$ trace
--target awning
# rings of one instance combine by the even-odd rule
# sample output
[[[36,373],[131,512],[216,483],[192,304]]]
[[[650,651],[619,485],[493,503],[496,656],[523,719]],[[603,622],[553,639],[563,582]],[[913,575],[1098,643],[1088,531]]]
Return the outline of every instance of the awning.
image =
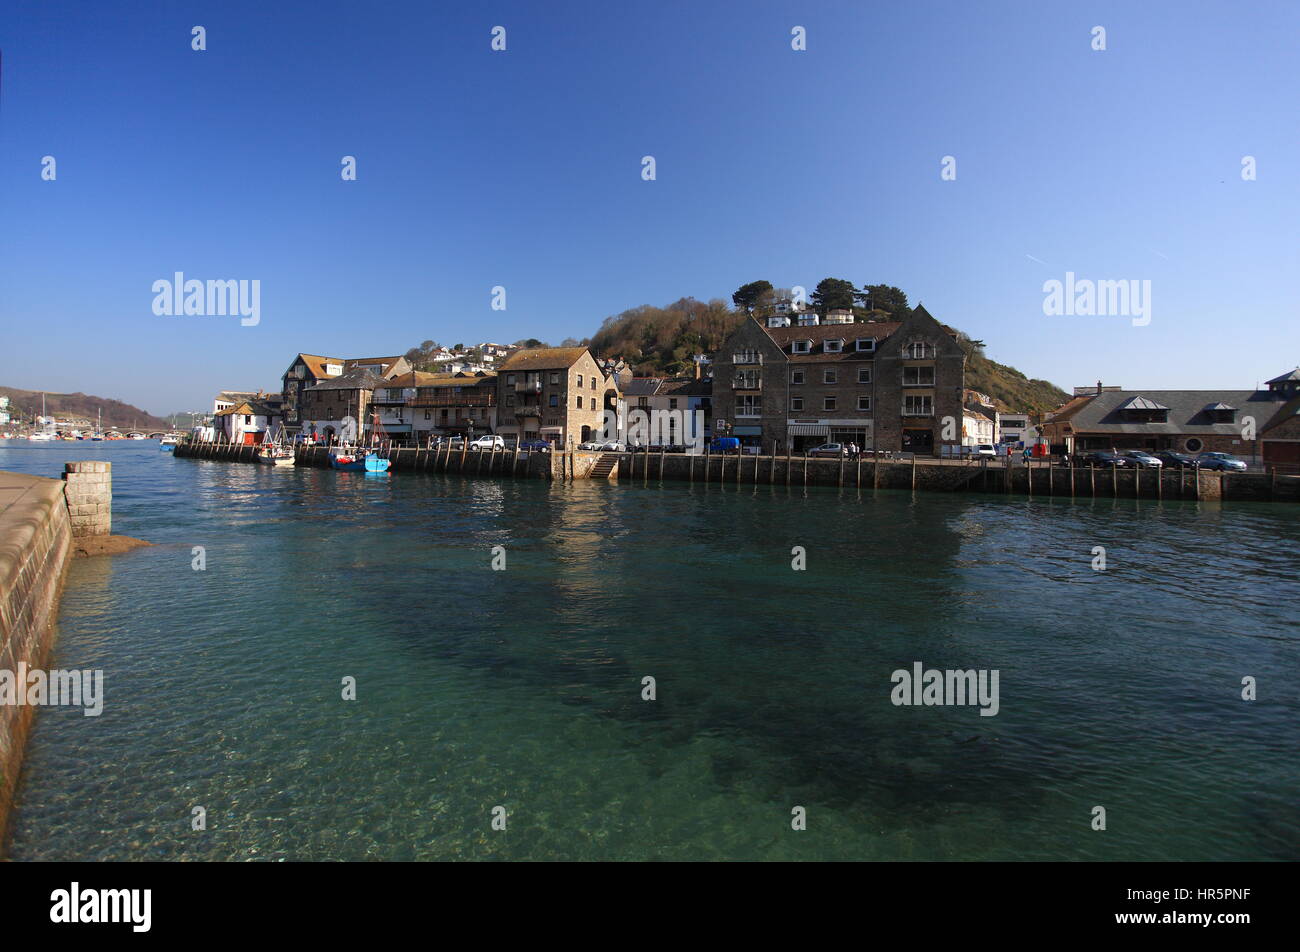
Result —
[[[829,426],[824,424],[789,424],[787,427],[787,436],[825,436],[829,435]]]
[[[563,432],[563,428],[559,426],[550,426],[548,427],[542,427],[539,432],[542,433],[549,433],[560,434]]]

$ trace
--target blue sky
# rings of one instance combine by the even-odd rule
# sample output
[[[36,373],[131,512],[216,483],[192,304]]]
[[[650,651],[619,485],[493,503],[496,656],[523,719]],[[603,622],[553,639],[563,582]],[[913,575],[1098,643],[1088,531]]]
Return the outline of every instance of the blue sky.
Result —
[[[7,0],[0,24],[0,385],[116,396],[158,413],[209,406],[217,389],[273,388],[298,350],[346,357],[399,353],[429,337],[445,343],[590,336],[605,317],[640,304],[723,296],[751,279],[810,287],[825,276],[899,285],[941,319],[987,342],[989,356],[1066,387],[1099,380],[1135,388],[1249,387],[1300,363],[1295,276],[1300,273],[1299,5],[1291,3],[553,3],[182,3]],[[152,283],[179,270],[189,278],[261,280],[261,323],[245,328],[236,317],[155,316]],[[1127,316],[1045,316],[1043,282],[1078,278],[1151,281],[1151,323],[1138,327]],[[357,182],[340,180],[341,156],[357,157]],[[508,50],[490,50],[492,26],[506,26]],[[207,28],[207,51],[190,50],[193,25]],[[490,309],[492,286],[507,288],[507,311]],[[641,180],[641,156],[656,157],[657,180]],[[807,28],[807,51],[790,49],[793,26]],[[942,156],[957,158],[956,180],[940,180]],[[57,180],[41,180],[43,156],[56,157]],[[1256,157],[1257,181],[1240,178],[1245,155]],[[1106,27],[1106,51],[1091,49],[1093,26]]]

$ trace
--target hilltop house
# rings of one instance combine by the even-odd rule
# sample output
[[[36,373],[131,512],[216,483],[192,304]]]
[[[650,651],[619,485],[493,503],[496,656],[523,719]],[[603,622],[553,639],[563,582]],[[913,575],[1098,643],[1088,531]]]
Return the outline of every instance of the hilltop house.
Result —
[[[868,449],[937,455],[941,443],[959,444],[958,421],[962,420],[965,356],[952,329],[942,325],[919,305],[906,320],[819,324],[802,322],[814,315],[801,315],[794,326],[766,326],[754,318],[744,322],[714,355],[713,404],[715,432],[738,437],[742,444],[760,449],[798,452],[827,441],[857,444]]]
[[[1077,453],[1093,451],[1168,450],[1192,454],[1216,450],[1254,459],[1260,458],[1262,437],[1267,433],[1277,445],[1286,439],[1273,434],[1288,432],[1284,415],[1286,404],[1300,394],[1300,377],[1289,373],[1268,382],[1266,390],[1151,390],[1131,391],[1113,387],[1076,388],[1075,396],[1040,426],[1041,435],[1059,452]],[[1288,450],[1275,448],[1271,452],[1285,454]]]
[[[509,439],[529,440],[542,439],[561,447],[587,441],[602,431],[607,409],[617,421],[620,408],[619,379],[615,365],[598,361],[585,346],[554,348],[534,348],[515,352],[502,363],[497,374],[497,432]]]

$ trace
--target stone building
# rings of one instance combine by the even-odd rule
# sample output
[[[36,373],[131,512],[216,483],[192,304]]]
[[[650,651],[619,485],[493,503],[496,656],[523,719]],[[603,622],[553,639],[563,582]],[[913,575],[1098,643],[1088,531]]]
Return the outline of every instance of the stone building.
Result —
[[[303,418],[301,409],[302,395],[305,390],[320,383],[352,372],[363,371],[384,378],[394,377],[410,372],[412,368],[406,358],[401,356],[344,359],[299,353],[282,376],[281,409],[285,429],[292,434],[302,430]]]
[[[1251,462],[1262,462],[1262,441],[1266,435],[1281,443],[1286,405],[1300,396],[1300,370],[1269,381],[1263,390],[1150,390],[1132,391],[1114,387],[1076,388],[1075,396],[1040,425],[1041,434],[1058,451],[1072,452],[1144,450],[1153,452],[1167,450],[1190,454],[1215,451],[1231,453]],[[1272,449],[1274,458],[1288,450]]]
[[[799,452],[823,442],[855,443],[866,449],[938,455],[941,443],[960,443],[965,356],[952,331],[919,306],[906,320],[767,327],[755,319],[744,322],[714,355],[713,409],[715,434],[736,436],[744,444],[764,451]]]
[[[556,348],[537,348],[518,351],[504,361],[497,373],[497,431],[509,441],[542,439],[564,449],[601,434],[607,409],[616,420],[620,406],[619,378],[614,365],[598,361],[585,346]]]
[[[387,379],[364,369],[322,380],[302,390],[299,404],[301,434],[323,443],[351,442],[366,443],[374,431],[371,406],[375,389],[386,385]]]

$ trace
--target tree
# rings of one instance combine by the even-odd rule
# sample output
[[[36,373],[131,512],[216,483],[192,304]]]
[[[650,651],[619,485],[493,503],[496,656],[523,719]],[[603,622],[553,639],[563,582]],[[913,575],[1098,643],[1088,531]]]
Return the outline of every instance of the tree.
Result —
[[[906,293],[897,287],[881,284],[875,285],[864,285],[862,291],[856,292],[854,296],[868,309],[885,313],[895,320],[903,320],[912,313]]]
[[[819,282],[810,298],[810,302],[815,310],[820,314],[832,309],[852,309],[856,290],[854,284],[847,280],[828,277]]]
[[[743,285],[731,296],[736,308],[748,314],[752,314],[755,309],[770,305],[773,299],[773,285],[767,280],[758,280]]]

